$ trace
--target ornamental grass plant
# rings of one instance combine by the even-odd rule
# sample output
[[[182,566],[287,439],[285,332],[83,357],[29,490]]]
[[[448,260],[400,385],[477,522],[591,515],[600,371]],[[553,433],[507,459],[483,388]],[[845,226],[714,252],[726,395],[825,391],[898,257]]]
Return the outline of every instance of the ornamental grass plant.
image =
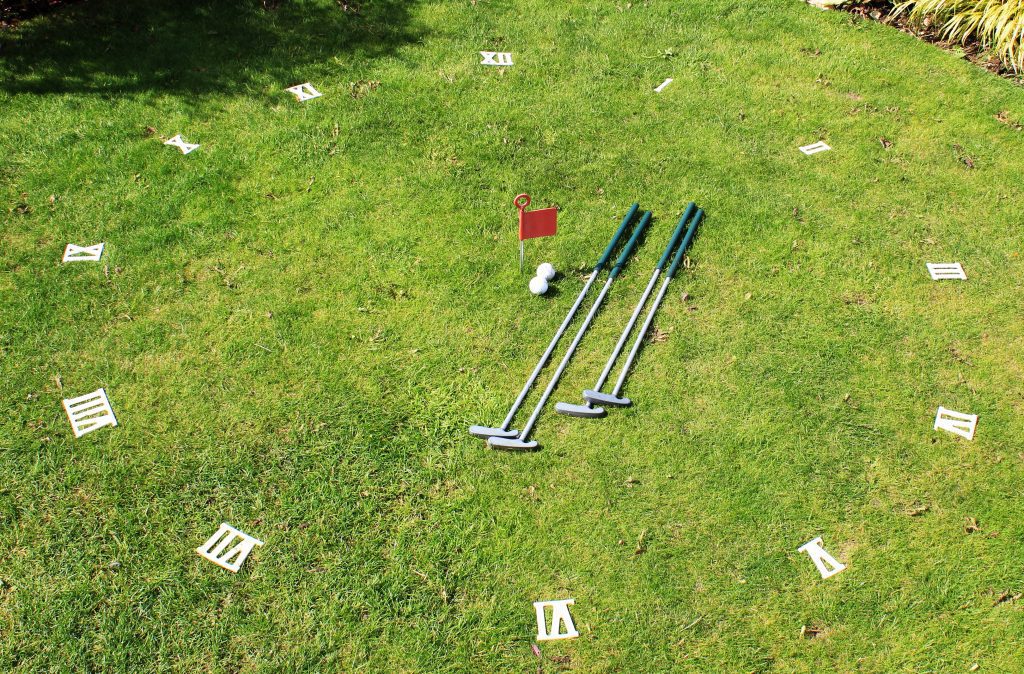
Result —
[[[911,24],[934,27],[941,38],[963,44],[975,41],[984,49],[994,52],[1005,65],[1020,74],[1024,63],[1024,0],[912,0],[897,4],[893,12],[894,17],[905,13]]]

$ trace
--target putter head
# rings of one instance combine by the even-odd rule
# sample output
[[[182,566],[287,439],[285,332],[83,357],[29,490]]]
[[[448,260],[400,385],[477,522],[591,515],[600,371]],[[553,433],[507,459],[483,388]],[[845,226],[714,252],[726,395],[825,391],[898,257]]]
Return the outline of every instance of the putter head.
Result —
[[[604,416],[607,412],[602,408],[589,405],[581,405],[562,402],[557,402],[555,408],[557,412],[566,415],[584,418],[595,418]]]
[[[610,394],[587,389],[582,393],[585,400],[594,405],[605,405],[619,407],[624,407],[631,406],[631,400],[624,397],[620,398]]]
[[[500,428],[496,428],[474,425],[468,428],[470,434],[479,438],[488,439],[493,437],[514,438],[519,436],[519,430],[507,430]]]
[[[498,449],[516,451],[527,451],[532,450],[538,447],[537,441],[527,441],[523,440],[518,437],[511,438],[505,437],[490,437],[487,441],[488,446],[493,449]]]

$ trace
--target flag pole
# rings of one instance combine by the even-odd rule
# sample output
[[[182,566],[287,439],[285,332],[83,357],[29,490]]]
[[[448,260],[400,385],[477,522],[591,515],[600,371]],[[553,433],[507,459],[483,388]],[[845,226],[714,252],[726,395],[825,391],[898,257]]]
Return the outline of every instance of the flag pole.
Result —
[[[514,200],[514,204],[517,208],[519,213],[519,257],[520,273],[522,273],[524,261],[524,226],[525,210],[529,205],[531,200],[528,194],[523,193],[516,196]]]

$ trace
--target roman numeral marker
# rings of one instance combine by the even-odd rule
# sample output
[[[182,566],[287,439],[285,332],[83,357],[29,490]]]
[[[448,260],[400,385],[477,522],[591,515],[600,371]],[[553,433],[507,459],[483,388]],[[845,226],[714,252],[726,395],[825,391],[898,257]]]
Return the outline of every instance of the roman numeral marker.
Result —
[[[965,438],[972,441],[974,435],[978,419],[978,415],[969,415],[953,411],[940,406],[938,409],[935,420],[934,430],[944,430]]]
[[[798,548],[798,552],[806,552],[811,558],[824,580],[844,570],[847,567],[839,562],[822,548],[822,538],[818,537]]]
[[[817,142],[809,145],[799,147],[799,150],[806,155],[812,155],[821,152],[831,150],[832,148],[822,141]]]
[[[479,52],[484,60],[479,63],[482,65],[505,66],[513,66],[512,53],[486,52],[483,51]]]
[[[926,265],[932,280],[967,280],[966,275],[960,263],[926,263]]]
[[[189,144],[183,140],[180,133],[164,143],[165,145],[169,145],[177,147],[181,150],[182,154],[188,154],[199,147],[199,144]]]
[[[568,607],[574,604],[574,599],[532,603],[536,612],[538,632],[536,640],[541,641],[574,638],[579,636],[571,617]],[[545,610],[547,606],[552,608],[552,618],[550,630],[548,631]],[[566,632],[560,631],[564,625]]]
[[[87,261],[98,261],[101,257],[105,243],[101,243],[90,246],[78,246],[74,244],[68,244],[63,254],[62,262]]]
[[[102,388],[80,397],[62,400],[63,406],[72,426],[74,436],[77,438],[105,426],[117,426],[117,421],[110,405],[104,389]]]
[[[218,531],[196,550],[199,555],[220,566],[232,572],[238,571],[255,546],[264,546],[263,542],[236,529],[226,523],[222,523]],[[228,546],[237,541],[231,549],[226,550]]]
[[[298,102],[300,102],[315,98],[322,96],[322,93],[316,90],[311,83],[307,83],[302,84],[287,88],[286,91],[296,96]]]

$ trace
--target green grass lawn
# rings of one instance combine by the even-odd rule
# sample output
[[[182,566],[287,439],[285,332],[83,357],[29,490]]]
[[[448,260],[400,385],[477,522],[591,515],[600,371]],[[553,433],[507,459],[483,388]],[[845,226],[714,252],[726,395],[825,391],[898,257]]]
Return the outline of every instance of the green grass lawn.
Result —
[[[65,8],[0,35],[0,399],[0,670],[18,672],[970,672],[1024,672],[1024,498],[1024,386],[1022,133],[994,116],[1024,121],[1024,90],[901,32],[796,2],[364,0],[355,13],[326,0],[263,10],[254,2],[185,3],[96,0]],[[632,201],[658,217],[612,293],[535,430],[541,452],[496,453],[465,432],[470,423],[498,424]],[[708,216],[655,322],[665,339],[647,344],[625,389],[636,406],[593,422],[555,415],[552,404],[592,385],[681,211],[692,198]],[[517,265],[514,195],[561,207],[559,236],[527,243],[528,264],[550,261],[564,274],[549,297],[531,297]],[[194,552],[225,521],[264,541],[235,576]],[[106,387],[120,424],[74,440],[60,400]],[[580,639],[541,644],[543,662],[532,653],[535,600],[571,598]],[[981,415],[973,442],[931,429],[937,406]],[[825,581],[798,547],[818,535],[848,569]],[[60,264],[66,243],[107,245],[101,263]],[[968,282],[931,282],[924,263],[962,261]],[[514,68],[480,67],[479,50],[512,51]],[[300,105],[282,89],[308,80],[325,95]],[[201,147],[187,157],[160,142],[178,133]],[[796,148],[822,138],[835,149],[810,158]]]

